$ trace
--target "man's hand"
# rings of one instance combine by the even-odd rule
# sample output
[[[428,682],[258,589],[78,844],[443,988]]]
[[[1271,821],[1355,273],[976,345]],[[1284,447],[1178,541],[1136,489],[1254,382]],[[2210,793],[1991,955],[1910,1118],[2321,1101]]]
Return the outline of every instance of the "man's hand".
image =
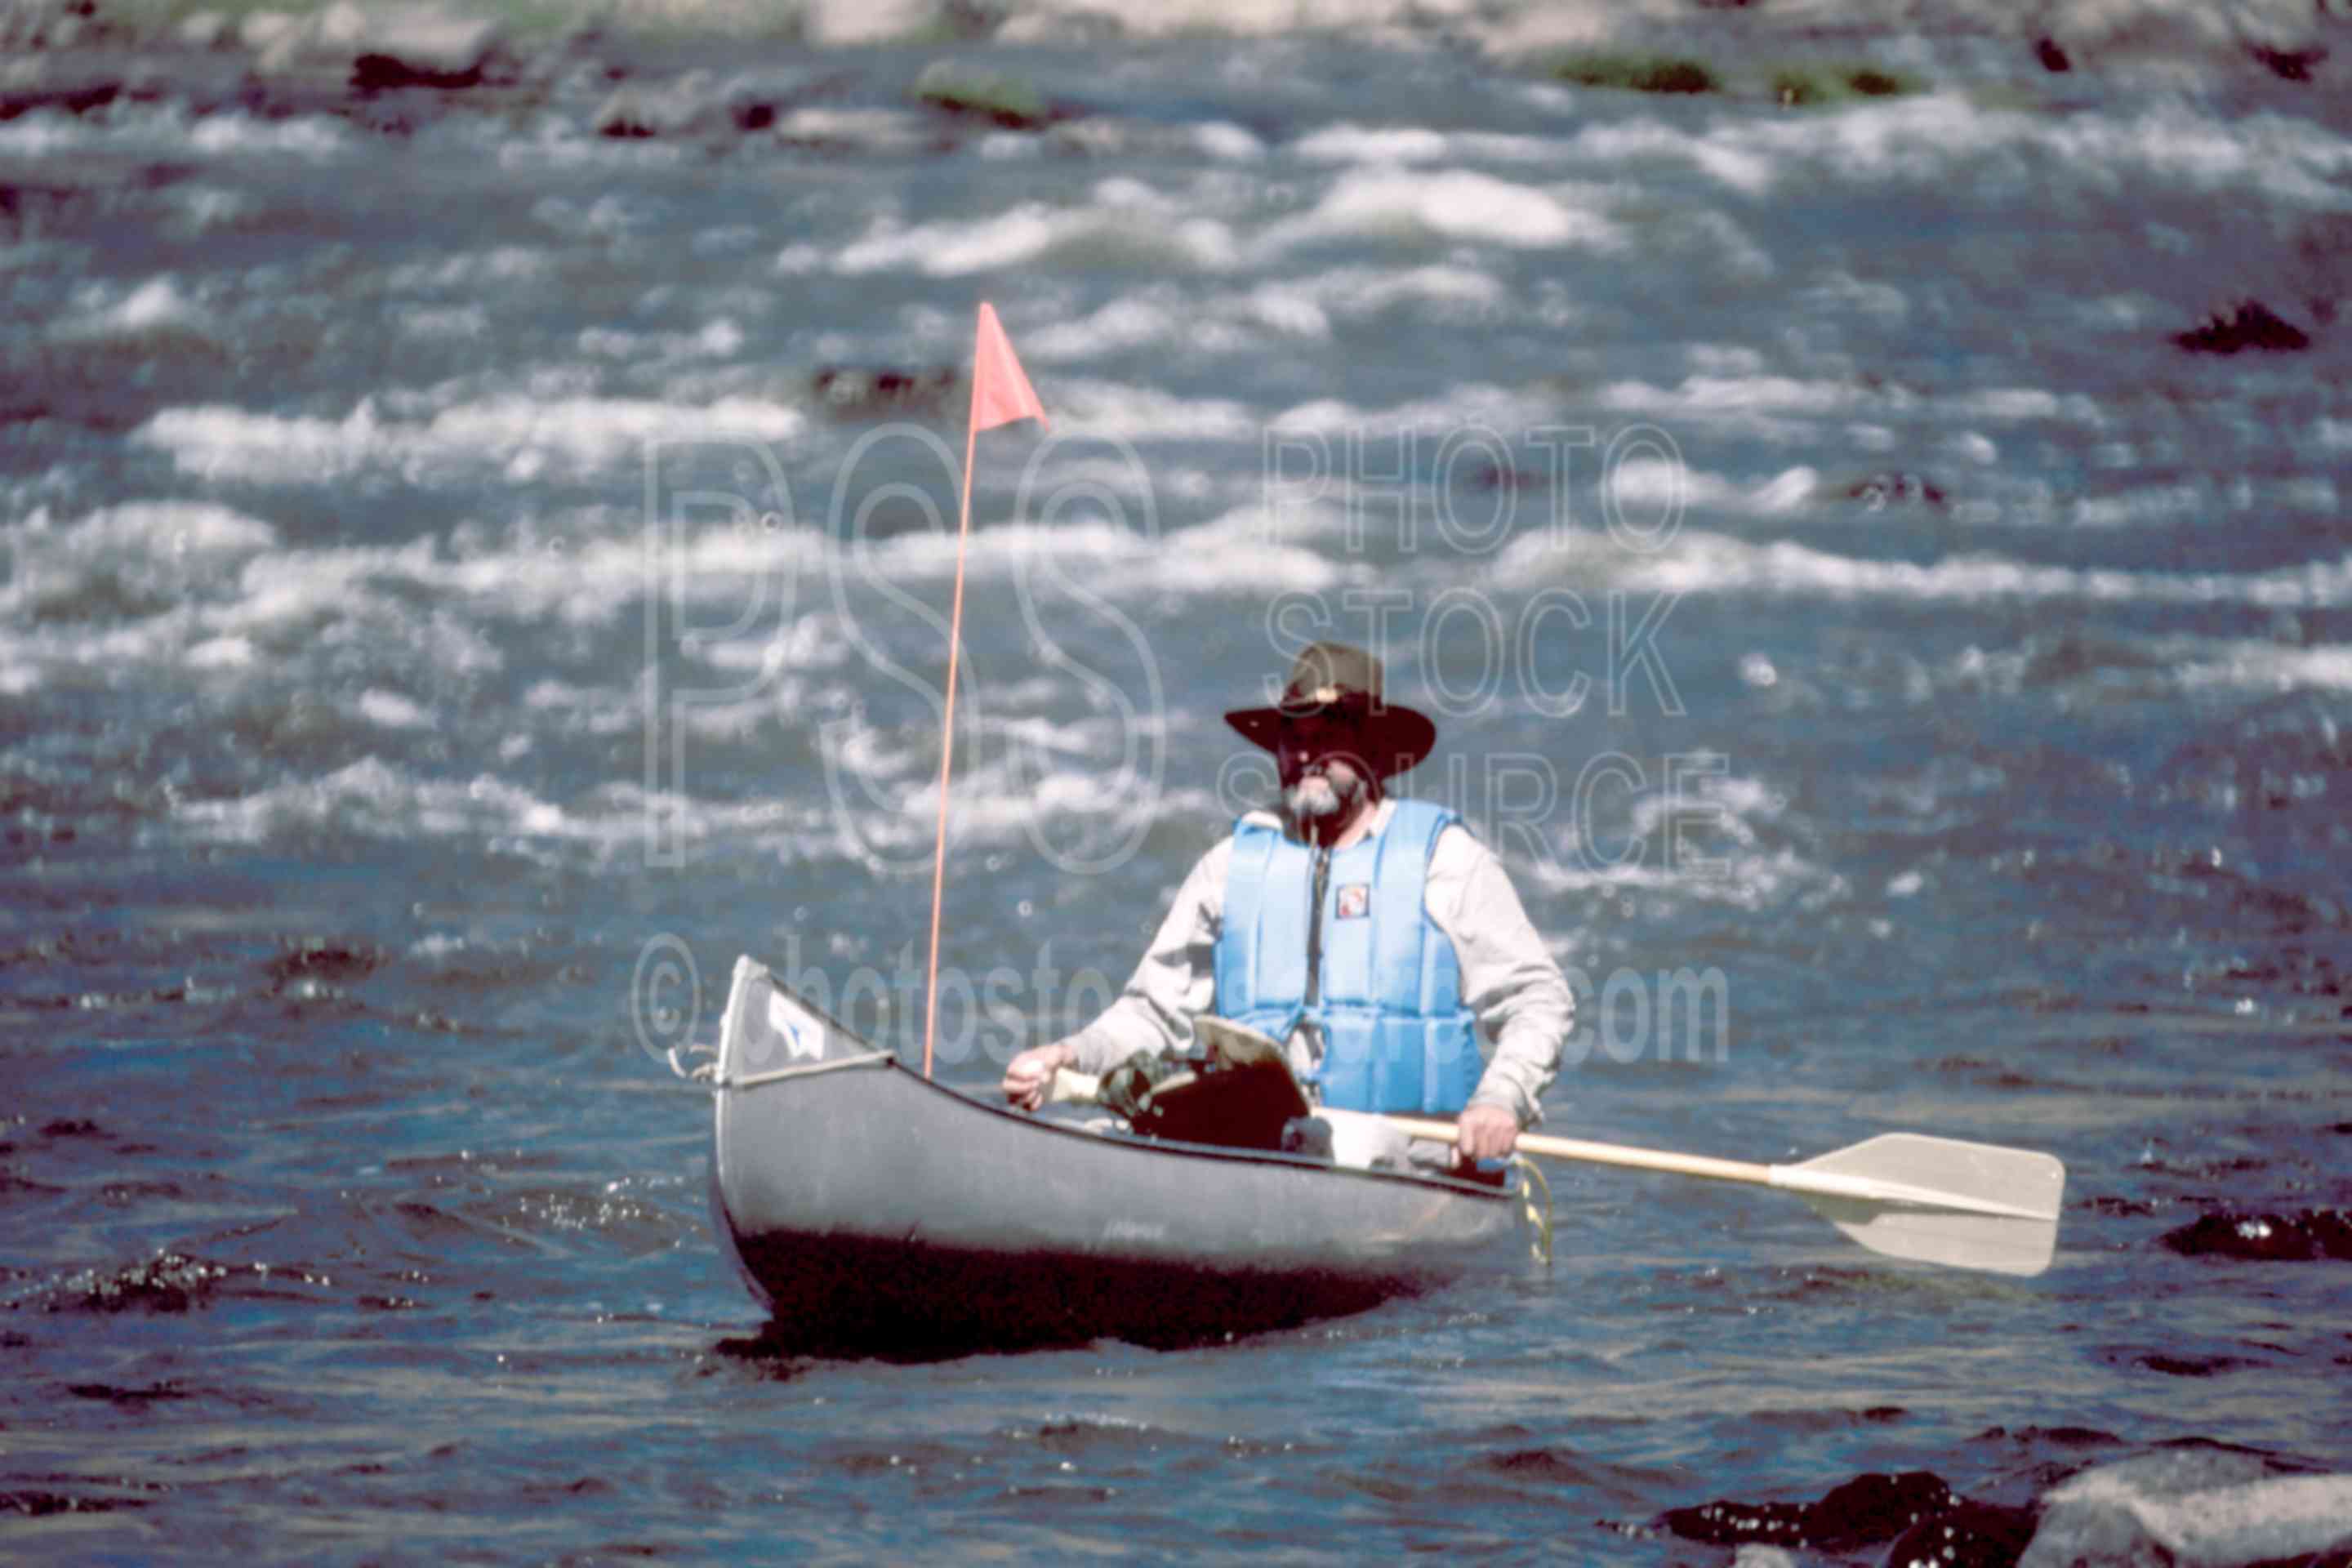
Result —
[[[1457,1159],[1465,1165],[1481,1160],[1507,1158],[1515,1149],[1519,1129],[1517,1115],[1504,1108],[1490,1104],[1472,1104],[1457,1117]]]
[[[1009,1062],[1001,1088],[1008,1101],[1018,1108],[1033,1111],[1042,1107],[1056,1070],[1075,1064],[1076,1049],[1067,1042],[1058,1041],[1024,1050]]]

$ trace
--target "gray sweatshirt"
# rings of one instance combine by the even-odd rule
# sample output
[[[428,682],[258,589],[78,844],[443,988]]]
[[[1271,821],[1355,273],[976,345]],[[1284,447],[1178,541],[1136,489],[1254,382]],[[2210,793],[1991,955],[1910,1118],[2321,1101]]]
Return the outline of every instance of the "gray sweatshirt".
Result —
[[[1431,921],[1453,943],[1459,965],[1464,1003],[1475,1013],[1488,1061],[1470,1102],[1507,1108],[1525,1129],[1540,1120],[1539,1097],[1554,1078],[1573,1018],[1572,991],[1528,918],[1499,859],[1459,824],[1447,826],[1433,847],[1425,880],[1424,907]],[[1214,1006],[1214,948],[1220,932],[1233,841],[1229,836],[1207,852],[1190,872],[1123,993],[1105,1012],[1066,1041],[1076,1048],[1078,1070],[1101,1074],[1140,1050],[1181,1053],[1192,1045],[1192,1019]],[[1311,1025],[1302,1024],[1286,1043],[1295,1070],[1309,1068],[1319,1047]],[[1371,833],[1384,832],[1394,813],[1393,800],[1376,807]],[[1289,829],[1274,813],[1260,810],[1248,819]]]

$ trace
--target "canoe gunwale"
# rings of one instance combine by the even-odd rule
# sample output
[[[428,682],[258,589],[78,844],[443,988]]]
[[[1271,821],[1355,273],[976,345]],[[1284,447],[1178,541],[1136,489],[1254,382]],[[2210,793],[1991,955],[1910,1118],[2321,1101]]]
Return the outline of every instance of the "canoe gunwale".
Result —
[[[888,1069],[915,1085],[952,1100],[960,1109],[1002,1119],[1036,1132],[1187,1160],[1230,1163],[1269,1164],[1308,1170],[1322,1175],[1407,1184],[1492,1202],[1514,1202],[1509,1190],[1433,1173],[1385,1171],[1339,1165],[1310,1155],[1276,1151],[1244,1149],[1161,1139],[1115,1130],[1071,1126],[1005,1106],[999,1106],[918,1073],[886,1050],[862,1056],[776,1070],[737,1080],[714,1079],[708,1082],[715,1096],[775,1088],[793,1080],[845,1070]]]

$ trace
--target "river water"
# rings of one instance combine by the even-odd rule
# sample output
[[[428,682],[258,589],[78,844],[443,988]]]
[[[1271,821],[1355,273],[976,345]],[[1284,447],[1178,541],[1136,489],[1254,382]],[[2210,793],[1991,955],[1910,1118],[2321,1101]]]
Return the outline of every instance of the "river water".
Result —
[[[1864,1472],[1930,1469],[1969,1498],[2018,1505],[2066,1470],[2189,1437],[2352,1468],[2342,1262],[2250,1256],[2327,1248],[2352,1135],[2352,552],[2347,335],[2352,135],[2337,101],[2296,88],[2137,90],[2077,75],[1999,90],[1923,52],[1927,91],[1822,109],[1580,89],[1450,49],[1279,38],[998,50],[677,48],[682,65],[766,70],[780,110],[741,134],[599,138],[587,84],[501,110],[263,114],[173,94],[0,122],[7,422],[0,427],[0,1548],[32,1557],[531,1562],[624,1557],[1481,1552],[1640,1564],[1725,1560],[1656,1521],[1709,1499],[1806,1500]],[[2071,1172],[2058,1263],[2031,1281],[1874,1260],[1788,1199],[1597,1170],[1556,1171],[1557,1263],[1236,1344],[843,1363],[768,1340],[703,1220],[709,1108],[658,1052],[710,1035],[734,955],[764,957],[883,1040],[916,1048],[963,387],[976,301],[993,300],[1051,418],[980,438],[946,900],[940,1077],[980,1092],[1013,1045],[1061,1033],[1123,977],[1183,871],[1266,781],[1223,721],[1316,635],[1374,644],[1442,741],[1404,788],[1452,803],[1500,850],[1583,1005],[1549,1131],[1772,1161],[1902,1128],[2049,1149]],[[1063,116],[1024,131],[920,108],[909,89],[937,58],[1025,81]],[[2245,295],[2312,334],[2304,353],[2192,353],[2173,338]]]

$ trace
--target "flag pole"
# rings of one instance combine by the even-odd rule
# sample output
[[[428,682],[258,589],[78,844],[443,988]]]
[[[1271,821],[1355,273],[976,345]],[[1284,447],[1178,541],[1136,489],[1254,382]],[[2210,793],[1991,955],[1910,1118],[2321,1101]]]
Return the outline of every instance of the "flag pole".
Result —
[[[982,430],[1031,417],[1044,424],[1046,417],[990,303],[982,300],[977,310],[971,391],[960,510],[945,693],[925,1010],[923,1073],[927,1079],[932,1072],[935,1054],[940,940],[955,705],[976,437]]]
[[[935,858],[929,922],[929,952],[927,975],[923,1073],[927,1079],[932,1075],[936,1030],[939,952],[943,888],[949,793],[954,731],[953,728],[973,464],[976,447],[980,377],[976,365],[961,486],[944,706],[941,765],[939,784]]]

